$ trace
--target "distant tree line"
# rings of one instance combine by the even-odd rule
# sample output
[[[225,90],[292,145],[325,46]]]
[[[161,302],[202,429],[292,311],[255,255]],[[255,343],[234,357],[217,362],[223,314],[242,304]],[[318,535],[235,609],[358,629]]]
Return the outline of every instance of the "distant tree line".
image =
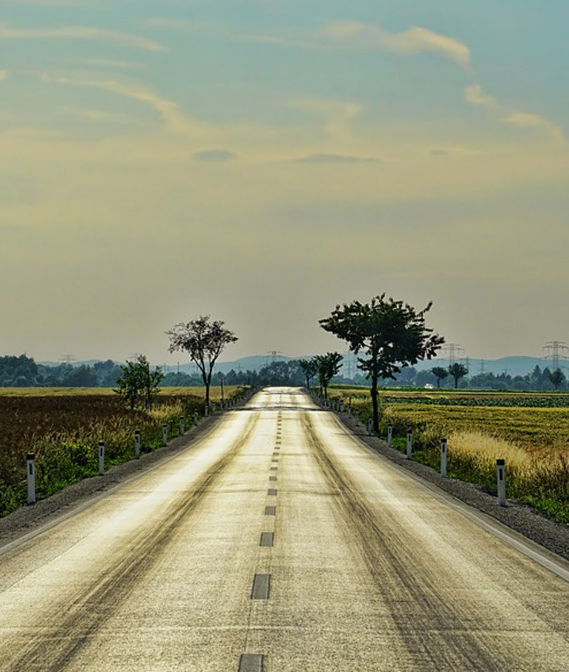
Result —
[[[38,364],[31,358],[25,355],[18,356],[6,356],[0,357],[0,387],[114,387],[122,372],[122,368],[111,360],[103,362],[97,362],[92,366],[85,365],[75,366],[68,364],[62,364],[55,366],[49,366]]]
[[[428,384],[443,388],[504,390],[525,391],[568,391],[569,387],[565,374],[559,369],[553,371],[548,367],[543,368],[536,366],[530,374],[513,376],[505,372],[498,374],[487,372],[472,375],[464,364],[455,363],[449,367],[434,367],[429,370],[418,371],[415,367],[406,367],[392,380],[382,380],[382,386],[398,386],[423,387]]]

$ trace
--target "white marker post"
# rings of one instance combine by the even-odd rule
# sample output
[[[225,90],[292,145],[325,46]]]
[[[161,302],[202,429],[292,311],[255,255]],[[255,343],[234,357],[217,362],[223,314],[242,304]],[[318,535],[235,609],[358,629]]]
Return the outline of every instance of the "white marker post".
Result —
[[[497,459],[497,481],[498,499],[499,506],[506,507],[506,486],[505,463],[505,459]]]
[[[98,444],[98,475],[103,476],[105,472],[105,450],[104,441],[100,440]]]
[[[167,424],[163,424],[162,430],[163,440],[163,446],[166,446],[168,441],[168,426]]]
[[[27,501],[28,505],[36,504],[36,487],[35,482],[36,478],[35,473],[35,453],[29,453],[26,458],[27,468]]]
[[[371,418],[368,419],[367,427],[368,435],[371,436],[373,435],[373,422]]]
[[[194,425],[197,425],[199,422],[199,415],[197,411],[195,411],[194,414]]]
[[[447,446],[447,439],[442,438],[441,441],[441,445],[440,468],[440,473],[442,477],[447,477],[447,459],[448,455]]]
[[[393,427],[392,425],[388,425],[388,445],[391,449],[392,446],[393,440]]]
[[[183,436],[185,432],[184,421],[184,416],[180,416],[180,435]]]
[[[408,431],[407,435],[406,450],[406,455],[408,459],[411,459],[412,455],[412,451],[413,433],[412,431]]]
[[[141,445],[141,434],[140,430],[135,430],[135,459],[140,459]]]

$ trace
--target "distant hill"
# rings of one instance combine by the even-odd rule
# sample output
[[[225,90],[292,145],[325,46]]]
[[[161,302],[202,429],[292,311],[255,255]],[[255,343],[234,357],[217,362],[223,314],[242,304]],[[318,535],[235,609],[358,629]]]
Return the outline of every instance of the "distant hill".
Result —
[[[470,376],[479,374],[481,371],[494,373],[496,376],[505,372],[512,376],[525,375],[531,372],[537,366],[543,369],[547,366],[552,367],[552,362],[543,359],[525,356],[509,356],[493,360],[484,360],[472,358],[460,361],[468,366]],[[416,365],[417,370],[423,370],[430,369],[436,366],[448,367],[449,362],[445,359],[435,359],[422,362]]]
[[[546,365],[552,368],[552,362],[539,358],[524,356],[510,356],[492,360],[484,360],[473,358],[468,360],[469,375],[476,375],[483,370],[498,375],[507,371],[511,376],[524,375],[531,372],[537,365],[543,369]],[[229,372],[230,370],[241,371],[253,370],[258,371],[273,360],[272,355],[253,355],[232,361],[220,362],[216,365],[216,371]],[[352,353],[344,353],[345,358],[342,374],[351,377],[357,372],[356,365],[356,359]],[[448,367],[448,359],[434,359],[418,363],[415,368],[419,370],[431,369],[436,366]],[[180,362],[179,371],[186,373],[196,373],[196,365],[186,362]],[[301,358],[309,359],[312,355],[308,355],[296,357],[287,357],[279,354],[276,361],[288,361]],[[75,366],[86,365],[91,366],[100,360],[85,360],[71,363]],[[58,366],[60,362],[41,361],[37,363],[46,366]],[[165,366],[166,372],[176,372],[178,368],[177,364]],[[460,360],[465,364],[465,360]]]

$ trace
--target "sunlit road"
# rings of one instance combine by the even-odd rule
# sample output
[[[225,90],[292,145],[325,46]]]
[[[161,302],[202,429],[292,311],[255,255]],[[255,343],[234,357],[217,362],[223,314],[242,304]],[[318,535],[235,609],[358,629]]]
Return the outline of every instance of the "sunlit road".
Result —
[[[246,409],[227,413],[210,433],[184,451],[45,532],[0,554],[0,671],[5,672],[239,672],[368,672],[569,671],[569,583],[452,508],[352,439],[332,414],[317,409],[306,396],[296,390],[274,389],[259,393]]]

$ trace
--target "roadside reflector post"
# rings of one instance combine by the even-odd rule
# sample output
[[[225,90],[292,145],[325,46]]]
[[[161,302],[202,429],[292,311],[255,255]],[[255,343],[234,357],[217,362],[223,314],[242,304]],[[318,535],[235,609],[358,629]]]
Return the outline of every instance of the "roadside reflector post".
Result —
[[[197,425],[199,421],[199,415],[197,411],[195,411],[194,414],[194,425]]]
[[[393,439],[393,427],[392,425],[388,425],[388,446],[391,447],[392,447]]]
[[[163,440],[163,446],[165,446],[167,445],[168,437],[168,428],[167,424],[163,424],[162,430]]]
[[[371,436],[373,435],[373,423],[371,418],[369,418],[367,423],[367,427],[368,435]]]
[[[104,441],[100,440],[98,444],[98,475],[103,476],[105,472],[105,450]]]
[[[206,404],[204,408],[204,417],[207,417],[209,414],[209,406]]]
[[[36,486],[35,453],[29,453],[26,458],[27,470],[27,504],[31,505],[36,503]]]
[[[409,460],[412,456],[412,447],[413,437],[413,433],[410,429],[407,434],[406,451],[406,455]]]
[[[140,430],[135,430],[135,459],[140,459],[141,445],[141,434]]]
[[[184,415],[180,416],[180,435],[184,435],[185,431],[184,422]]]
[[[505,463],[505,459],[497,459],[497,481],[498,501],[499,505],[505,507],[506,505],[506,484]]]
[[[447,459],[448,455],[447,446],[447,439],[443,438],[441,441],[441,445],[440,468],[440,473],[442,477],[447,477]]]

